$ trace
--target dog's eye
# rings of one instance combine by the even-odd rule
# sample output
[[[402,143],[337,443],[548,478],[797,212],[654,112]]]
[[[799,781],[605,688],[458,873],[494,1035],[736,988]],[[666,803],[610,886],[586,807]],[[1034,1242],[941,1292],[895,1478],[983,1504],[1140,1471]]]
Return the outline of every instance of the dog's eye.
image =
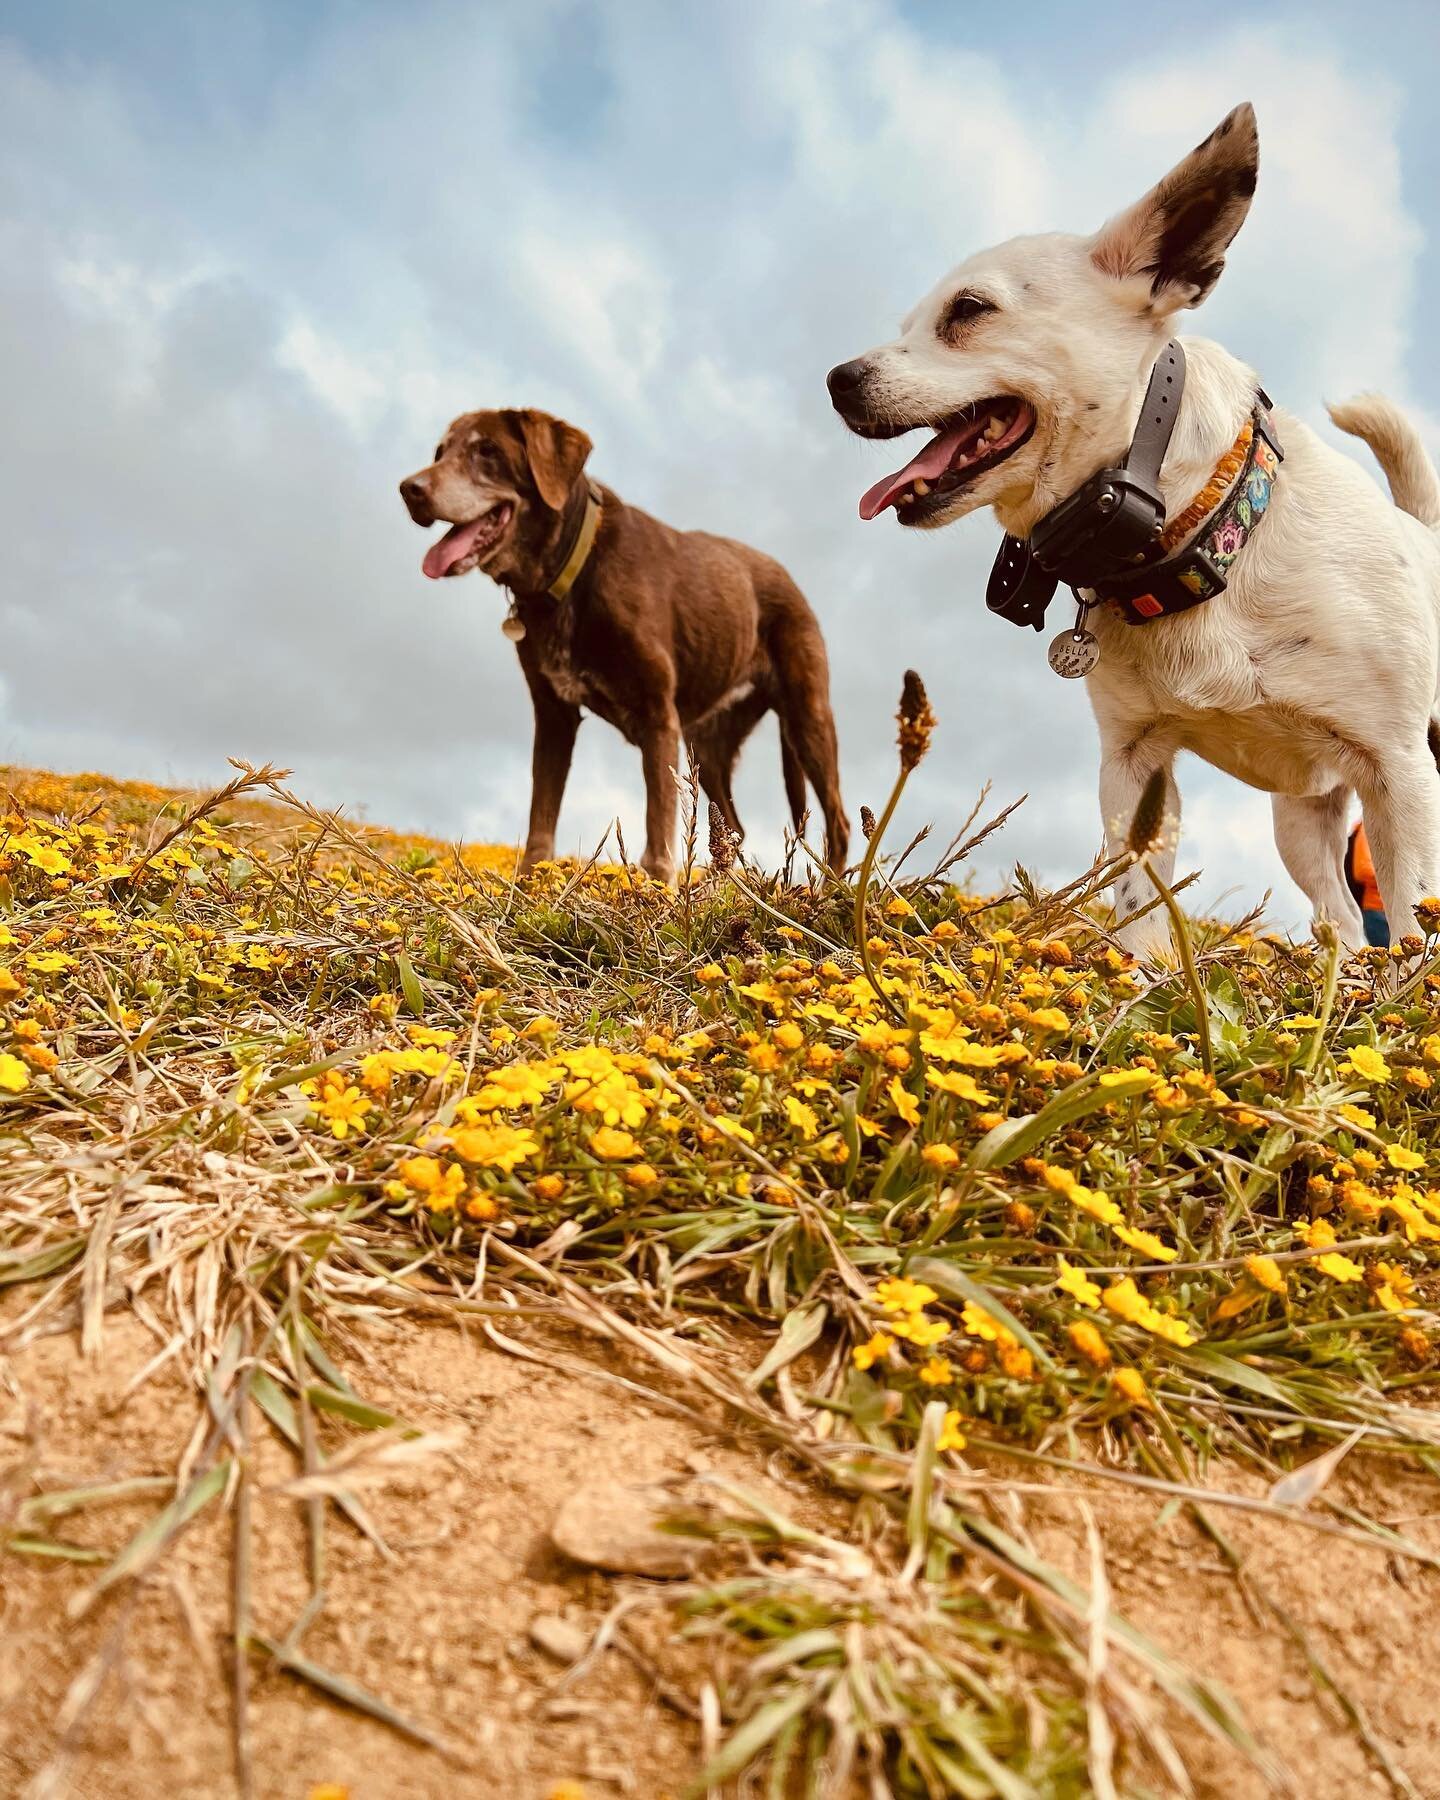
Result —
[[[442,459],[444,451],[444,444],[442,443],[436,446],[433,460],[437,463]]]
[[[492,439],[484,438],[479,438],[472,445],[472,452],[478,461],[485,463],[493,462],[498,454],[497,447]]]
[[[972,293],[962,292],[953,297],[945,313],[940,329],[940,336],[953,340],[978,318],[998,310],[994,304]]]

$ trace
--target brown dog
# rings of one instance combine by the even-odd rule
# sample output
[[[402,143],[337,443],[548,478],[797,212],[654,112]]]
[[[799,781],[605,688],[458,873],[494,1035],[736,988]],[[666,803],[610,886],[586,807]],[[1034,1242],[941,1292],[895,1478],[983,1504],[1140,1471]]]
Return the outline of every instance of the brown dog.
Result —
[[[641,866],[658,880],[671,880],[681,734],[704,791],[734,833],[741,832],[730,787],[742,742],[768,710],[779,714],[785,789],[797,827],[804,811],[807,776],[826,820],[826,860],[838,871],[846,861],[850,828],[841,801],[826,652],[817,621],[795,583],[778,563],[750,547],[706,532],[673,530],[582,475],[592,441],[577,428],[536,410],[469,412],[449,426],[431,465],[402,481],[399,489],[413,521],[425,527],[446,520],[452,528],[430,546],[422,565],[427,577],[451,577],[480,568],[511,594],[505,634],[514,637],[535,715],[531,811],[523,867],[553,857],[556,824],[583,706],[617,727],[642,753],[647,796],[647,840]]]

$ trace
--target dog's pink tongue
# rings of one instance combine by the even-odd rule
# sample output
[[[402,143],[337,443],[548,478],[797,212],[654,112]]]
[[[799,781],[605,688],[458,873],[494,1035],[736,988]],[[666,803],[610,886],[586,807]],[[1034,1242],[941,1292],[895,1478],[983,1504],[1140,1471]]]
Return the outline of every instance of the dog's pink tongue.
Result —
[[[446,575],[451,568],[470,553],[486,521],[483,515],[480,519],[453,527],[429,547],[422,562],[423,574],[432,579],[438,579]]]
[[[860,498],[859,511],[862,520],[872,519],[894,502],[902,490],[915,479],[934,479],[945,473],[957,451],[974,428],[973,424],[967,423],[952,427],[938,435],[904,468],[874,485]]]

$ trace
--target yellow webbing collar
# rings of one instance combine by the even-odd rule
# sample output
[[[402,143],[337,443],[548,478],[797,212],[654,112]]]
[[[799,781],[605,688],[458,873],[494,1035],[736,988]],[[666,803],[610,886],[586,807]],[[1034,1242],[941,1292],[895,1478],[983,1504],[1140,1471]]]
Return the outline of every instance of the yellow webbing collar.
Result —
[[[596,488],[587,485],[585,510],[577,536],[563,567],[546,590],[556,602],[564,602],[584,568],[592,551],[603,513],[603,508]]]

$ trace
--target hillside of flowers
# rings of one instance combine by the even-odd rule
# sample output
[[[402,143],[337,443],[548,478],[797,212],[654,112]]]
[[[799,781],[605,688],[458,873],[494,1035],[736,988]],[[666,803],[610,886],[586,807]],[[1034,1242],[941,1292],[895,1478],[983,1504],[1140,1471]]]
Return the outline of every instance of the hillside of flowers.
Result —
[[[352,825],[305,805],[274,770],[243,768],[226,790],[188,798],[137,785],[7,771],[0,781],[0,1285],[16,1321],[79,1296],[102,1217],[109,1272],[129,1281],[160,1265],[173,1301],[217,1242],[223,1267],[213,1341],[238,1319],[275,1346],[258,1403],[282,1427],[308,1380],[306,1343],[336,1386],[327,1310],[386,1273],[459,1294],[483,1267],[624,1321],[791,1457],[829,1491],[890,1510],[898,1559],[921,1558],[934,1606],[893,1654],[899,1674],[850,1748],[879,1792],[1005,1794],[1004,1769],[1024,1770],[1025,1792],[1090,1792],[1098,1755],[1143,1790],[1148,1731],[1118,1687],[1108,1699],[1120,1748],[1097,1746],[1074,1654],[1083,1606],[975,1515],[964,1478],[998,1455],[1119,1464],[1187,1493],[1219,1454],[1272,1478],[1358,1433],[1368,1450],[1434,1468],[1440,1200],[1438,906],[1391,955],[1192,924],[1175,969],[1138,968],[1110,936],[1098,869],[1063,892],[972,896],[950,867],[930,876],[893,871],[876,821],[858,879],[836,884],[798,852],[787,880],[751,868],[720,832],[672,892],[615,863],[549,865],[520,882],[509,850],[461,850]],[[843,1736],[833,1676],[876,1617],[836,1597],[781,1604],[779,1563],[764,1596],[690,1592],[687,1629],[725,1636],[737,1661],[725,1703],[730,1764],[818,1768]],[[1253,1751],[1237,1708],[1194,1687],[1157,1653],[1150,1673],[1170,1700]],[[939,1620],[988,1671],[959,1714],[946,1714]],[[190,1468],[177,1500],[234,1496],[237,1476]],[[901,786],[931,729],[912,698],[901,740]],[[808,1631],[792,1662],[751,1667],[759,1646]],[[1038,1691],[1054,1728],[1038,1738],[1025,1712]],[[116,1157],[144,1177],[116,1190]],[[727,1332],[744,1360],[714,1358]]]

